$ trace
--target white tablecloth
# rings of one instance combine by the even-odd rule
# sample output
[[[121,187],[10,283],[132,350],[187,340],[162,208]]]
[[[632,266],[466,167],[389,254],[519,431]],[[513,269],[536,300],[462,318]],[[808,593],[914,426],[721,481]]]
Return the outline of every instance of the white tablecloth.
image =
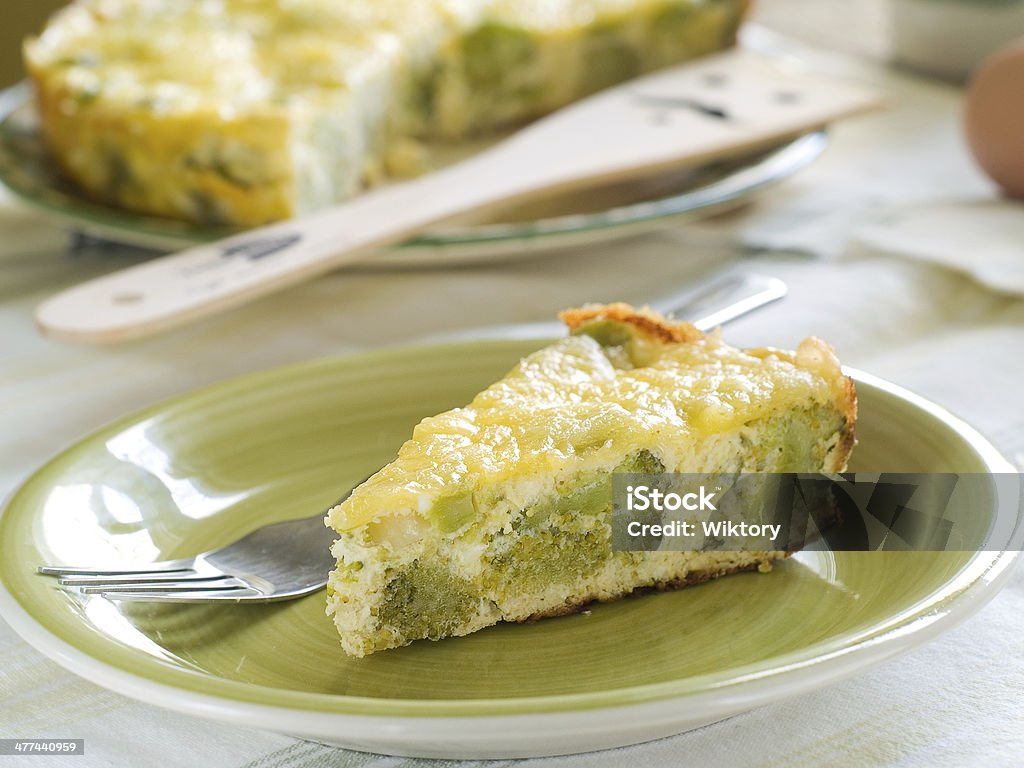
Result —
[[[955,90],[867,70],[895,95],[891,111],[838,126],[826,157],[757,206],[705,225],[682,227],[620,243],[474,268],[392,273],[348,270],[161,337],[105,349],[66,346],[37,336],[30,317],[33,305],[53,291],[133,262],[139,254],[119,248],[68,249],[65,234],[4,204],[0,211],[0,396],[4,432],[0,442],[0,492],[5,494],[34,468],[68,443],[128,411],[212,381],[297,360],[406,341],[411,331],[432,334],[485,324],[549,320],[558,309],[586,301],[618,299],[641,303],[723,269],[755,269],[780,276],[790,284],[790,298],[728,328],[728,338],[739,345],[792,345],[811,332],[832,341],[845,363],[880,374],[940,402],[982,430],[1019,464],[1024,463],[1024,414],[1020,395],[1024,372],[1024,300],[983,287],[963,272],[878,251],[859,236],[905,205],[994,197],[990,185],[973,170],[960,143]],[[689,765],[1009,766],[1024,763],[1024,573],[1020,572],[984,611],[937,641],[853,679],[683,735],[623,750],[525,763],[548,766]],[[0,764],[98,766],[388,766],[430,763],[359,754],[175,714],[99,689],[43,658],[0,621],[0,737],[86,738],[86,755],[74,758],[2,758]],[[986,253],[982,229],[976,253]]]

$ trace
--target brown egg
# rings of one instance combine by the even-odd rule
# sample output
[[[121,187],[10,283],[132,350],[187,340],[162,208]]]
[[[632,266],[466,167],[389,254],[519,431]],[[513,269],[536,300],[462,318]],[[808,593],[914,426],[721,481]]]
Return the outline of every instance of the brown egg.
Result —
[[[998,51],[979,65],[968,84],[965,107],[965,128],[968,143],[977,162],[991,178],[1009,194],[1024,199],[1024,38]]]

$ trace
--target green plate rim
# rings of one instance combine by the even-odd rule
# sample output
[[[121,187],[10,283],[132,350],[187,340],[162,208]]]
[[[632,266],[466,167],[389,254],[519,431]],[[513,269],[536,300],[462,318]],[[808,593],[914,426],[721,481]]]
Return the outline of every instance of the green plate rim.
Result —
[[[950,628],[986,603],[999,590],[981,588],[1003,583],[1019,551],[975,552],[952,578],[934,592],[884,621],[825,642],[743,667],[729,669],[727,678],[713,672],[698,676],[605,691],[503,699],[393,700],[284,690],[224,679],[176,667],[145,674],[153,662],[125,665],[98,658],[65,640],[46,620],[11,594],[0,570],[0,604],[4,616],[19,634],[44,654],[83,677],[127,695],[151,701],[156,689],[166,694],[165,706],[200,715],[218,708],[224,718],[248,723],[244,712],[266,714],[300,711],[368,718],[480,717],[548,713],[567,713],[679,699],[777,681],[800,671],[817,670],[815,686],[916,646],[917,636]],[[43,482],[54,465],[91,443],[195,398],[228,396],[233,389],[257,387],[276,378],[341,365],[393,360],[412,350],[462,348],[466,346],[504,344],[513,350],[550,339],[514,339],[401,345],[290,364],[223,380],[170,398],[120,418],[78,440],[43,464],[8,496],[0,513],[0,531],[6,525],[7,515],[34,483]],[[877,388],[945,422],[970,444],[993,473],[1017,471],[983,435],[945,409],[897,385],[854,369],[845,369],[861,385]],[[861,665],[852,662],[871,651],[876,652]],[[241,707],[225,713],[223,703],[232,702]]]

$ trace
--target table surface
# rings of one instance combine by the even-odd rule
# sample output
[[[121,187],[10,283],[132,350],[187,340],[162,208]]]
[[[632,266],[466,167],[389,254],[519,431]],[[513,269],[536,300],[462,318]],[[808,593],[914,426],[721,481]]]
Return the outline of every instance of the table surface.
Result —
[[[70,244],[67,234],[3,201],[0,205],[0,385],[5,431],[0,447],[0,493],[6,494],[33,469],[75,439],[127,412],[204,384],[290,362],[409,341],[409,332],[436,334],[489,324],[548,320],[561,308],[589,301],[622,300],[641,303],[726,270],[756,269],[785,279],[792,290],[788,299],[728,327],[728,340],[740,345],[791,346],[810,333],[830,340],[845,363],[885,377],[939,402],[984,432],[1019,466],[1024,458],[1024,414],[1019,395],[1024,367],[1024,300],[983,288],[959,272],[857,244],[857,227],[902,206],[947,200],[990,200],[995,194],[969,163],[958,132],[958,91],[874,66],[847,62],[848,74],[878,84],[892,94],[892,109],[836,127],[830,149],[815,166],[781,186],[760,204],[707,223],[681,226],[631,240],[471,268],[389,272],[350,269],[163,336],[109,348],[70,347],[38,336],[31,321],[32,306],[56,290],[133,263],[142,257],[130,249]],[[928,646],[850,679],[687,734],[624,750],[532,762],[551,766],[678,765],[1012,765],[1024,750],[1024,571],[1019,571],[1002,593],[976,616]],[[429,764],[425,761],[369,756],[176,714],[99,689],[40,656],[0,621],[0,737],[86,738],[86,754],[71,765],[351,766]],[[58,758],[34,757],[29,765],[59,765]]]

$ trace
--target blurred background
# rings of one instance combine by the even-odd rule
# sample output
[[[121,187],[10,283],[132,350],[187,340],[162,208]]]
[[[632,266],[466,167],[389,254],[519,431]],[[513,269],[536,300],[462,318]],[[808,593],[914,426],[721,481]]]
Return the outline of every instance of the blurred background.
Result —
[[[10,86],[25,76],[21,60],[21,45],[25,36],[39,31],[49,15],[57,9],[67,4],[69,0],[2,0],[4,8],[4,24],[0,26],[0,88]],[[846,4],[841,0],[818,0],[811,2],[804,0],[762,0],[755,12],[766,21],[774,25],[789,21],[799,28],[816,32],[820,31],[820,26],[813,21],[818,18],[825,17],[835,10],[834,6]],[[871,25],[878,14],[875,9],[882,4],[877,0],[855,0],[854,4],[864,5],[867,12],[867,24]],[[859,41],[871,36],[854,34],[842,36],[847,41]],[[786,11],[797,4],[809,7],[802,9],[799,17]]]
[[[1024,0],[757,0],[753,7],[752,20],[791,35],[813,41],[817,46],[894,60],[913,69],[954,81],[961,80],[982,57],[1000,44],[1024,33]],[[0,28],[0,88],[13,84],[24,76],[21,64],[21,43],[25,35],[40,30],[46,18],[69,0],[3,0],[4,23]]]
[[[834,344],[845,363],[898,383],[954,411],[989,437],[1019,467],[1024,469],[1024,411],[1019,404],[1024,362],[1024,299],[1024,202],[1006,197],[972,158],[965,128],[965,78],[981,57],[1024,33],[1024,0],[756,0],[748,37],[779,57],[801,57],[830,75],[868,84],[887,94],[889,108],[833,127],[823,157],[743,209],[624,240],[465,268],[343,270],[163,336],[110,348],[64,346],[37,333],[31,318],[36,305],[58,291],[148,259],[151,253],[67,234],[57,222],[19,210],[0,187],[0,402],[5,403],[0,496],[71,441],[140,407],[222,379],[297,361],[407,342],[413,336],[464,332],[471,325],[549,321],[557,310],[586,300],[648,302],[727,270],[763,272],[788,283],[788,298],[728,327],[728,339],[739,346],[792,346],[813,332]],[[887,765],[916,768],[944,765],[1020,766],[1024,735],[1024,569],[980,617],[927,647],[843,682],[661,743],[560,765],[676,765],[683,753],[699,764]],[[368,760],[275,734],[199,720],[134,702],[74,678],[19,641],[0,617],[0,698],[0,736],[89,736],[90,754],[72,762],[93,766],[156,764],[208,765],[233,755],[237,765],[369,765]],[[995,147],[1005,134],[1012,152],[994,157],[989,175],[1024,180],[1024,110],[1007,109],[1024,103],[1023,56],[996,73],[991,93],[976,90],[974,150]],[[20,45],[64,0],[0,0],[0,89],[21,80]]]

